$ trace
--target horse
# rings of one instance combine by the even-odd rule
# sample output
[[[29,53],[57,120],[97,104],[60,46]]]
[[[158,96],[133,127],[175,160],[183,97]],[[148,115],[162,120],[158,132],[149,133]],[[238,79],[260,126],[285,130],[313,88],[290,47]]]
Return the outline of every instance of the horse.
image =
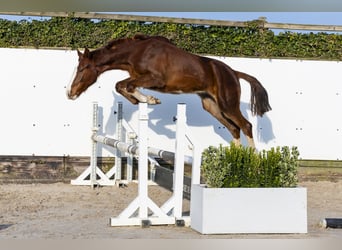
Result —
[[[165,93],[177,94],[186,93],[193,93],[198,95],[202,102],[202,108],[208,112],[227,128],[233,137],[233,143],[240,145],[240,129],[245,134],[249,146],[255,148],[252,130],[252,125],[242,114],[240,110],[240,102],[241,88],[239,80],[243,79],[250,83],[251,89],[251,98],[250,103],[252,114],[261,116],[266,112],[271,110],[266,89],[262,85],[256,78],[243,72],[236,71],[221,61],[214,59],[190,53],[177,47],[167,38],[160,36],[152,36],[137,34],[132,37],[113,39],[103,46],[91,51],[87,47],[82,54],[77,48],[79,60],[76,73],[71,85],[67,90],[68,98],[74,100],[91,86],[103,72],[117,69],[129,72],[129,77],[116,83],[115,90],[133,104],[144,102],[152,105],[162,103],[159,99],[153,96],[145,95],[139,91],[139,87]]]

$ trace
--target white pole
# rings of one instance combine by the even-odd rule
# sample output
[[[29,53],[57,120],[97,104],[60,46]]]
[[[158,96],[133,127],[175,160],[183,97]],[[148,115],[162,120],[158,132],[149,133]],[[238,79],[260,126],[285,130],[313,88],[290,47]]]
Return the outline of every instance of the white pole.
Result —
[[[118,104],[117,109],[118,107],[117,115],[116,132],[117,136],[117,140],[122,141],[122,112],[122,102],[118,102]],[[115,180],[120,182],[121,178],[122,161],[122,157],[121,150],[120,152],[117,148],[115,151],[115,163],[116,167]]]
[[[186,105],[184,104],[177,104],[177,112],[176,135],[176,145],[175,154],[174,177],[174,191],[173,189],[175,199],[174,210],[174,218],[182,218],[182,208],[183,194],[184,172],[184,153],[186,141],[185,133],[186,127],[186,113],[185,115]]]
[[[94,187],[97,183],[96,179],[97,179],[96,175],[97,161],[97,142],[93,140],[92,139],[92,144],[91,161],[90,166],[91,164],[91,169],[90,178],[91,186]],[[93,136],[95,136],[98,130],[98,104],[97,102],[93,102],[93,119],[92,128]]]
[[[148,196],[148,138],[148,122],[147,103],[139,103],[139,157],[138,164],[139,162],[138,175],[139,180],[138,187],[138,197],[143,197],[140,200],[139,218],[148,218],[148,200],[146,199]]]
[[[192,160],[193,158],[192,165],[191,183],[191,185],[197,184],[200,184],[201,168],[201,156],[202,152],[199,150],[197,145],[194,145],[193,150],[193,155]]]
[[[201,161],[202,153],[199,149],[198,144],[195,139],[188,127],[187,126],[186,136],[192,147],[192,163],[191,161],[192,168],[191,181],[191,185],[198,184],[200,184],[201,166]]]

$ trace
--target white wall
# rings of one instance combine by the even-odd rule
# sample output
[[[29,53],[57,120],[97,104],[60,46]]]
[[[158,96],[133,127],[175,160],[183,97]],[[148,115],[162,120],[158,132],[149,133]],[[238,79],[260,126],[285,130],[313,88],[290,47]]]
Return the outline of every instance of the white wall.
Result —
[[[131,104],[115,92],[114,83],[128,76],[126,72],[118,71],[107,72],[100,77],[97,83],[78,99],[73,101],[67,99],[65,92],[77,63],[77,55],[76,51],[21,49],[0,49],[0,66],[2,74],[0,80],[1,132],[0,155],[89,155],[91,148],[90,140],[92,121],[92,101],[99,101],[101,132],[115,138],[116,103],[123,100],[125,118],[137,132],[137,106]],[[228,58],[218,58],[237,70],[246,72],[257,77],[268,91],[271,105],[273,109],[261,118],[252,117],[249,110],[250,88],[248,83],[242,81],[242,111],[253,124],[256,146],[260,149],[285,145],[297,145],[303,159],[342,159],[342,120],[340,108],[342,103],[342,85],[341,81],[342,64],[338,62]],[[163,104],[149,107],[150,125],[149,139],[151,146],[173,151],[175,134],[175,125],[172,119],[176,114],[177,103],[183,102],[187,104],[187,119],[190,130],[196,138],[198,145],[202,148],[212,145],[227,144],[232,138],[225,128],[202,109],[200,99],[195,95],[172,95],[143,90],[144,93],[152,94],[161,99]],[[103,148],[102,156],[111,155],[113,149]],[[246,139],[242,136],[243,142],[246,143]]]

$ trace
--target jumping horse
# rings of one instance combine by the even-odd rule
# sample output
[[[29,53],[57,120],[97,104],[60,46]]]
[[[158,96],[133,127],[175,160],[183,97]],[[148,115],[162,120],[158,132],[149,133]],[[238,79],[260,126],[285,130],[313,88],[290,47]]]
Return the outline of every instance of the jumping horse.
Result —
[[[130,77],[116,83],[116,91],[122,95],[133,104],[144,102],[151,104],[161,104],[160,100],[152,96],[142,94],[138,89],[144,88],[165,93],[179,94],[184,93],[196,93],[201,99],[203,108],[212,115],[229,130],[232,135],[234,144],[240,144],[240,128],[247,138],[249,146],[255,147],[252,132],[252,124],[243,117],[240,110],[240,101],[241,89],[239,79],[243,79],[250,83],[251,89],[251,108],[252,114],[261,116],[271,109],[268,99],[267,91],[255,77],[235,70],[218,60],[213,59],[189,53],[177,47],[166,38],[161,36],[150,36],[138,34],[133,37],[109,41],[105,46],[91,51],[86,47],[83,53],[77,50],[79,61],[76,74],[71,85],[67,91],[68,98],[74,100],[92,85],[103,72],[116,69],[128,71]]]

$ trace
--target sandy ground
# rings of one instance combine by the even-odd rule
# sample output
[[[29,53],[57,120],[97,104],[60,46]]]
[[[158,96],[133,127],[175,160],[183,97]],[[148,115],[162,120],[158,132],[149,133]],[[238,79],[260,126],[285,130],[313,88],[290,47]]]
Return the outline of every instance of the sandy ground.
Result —
[[[342,179],[338,182],[321,181],[317,182],[303,182],[299,184],[308,188],[308,234],[292,234],[280,235],[276,234],[220,235],[203,235],[188,227],[166,226],[154,226],[143,228],[139,226],[127,227],[109,227],[109,219],[118,215],[137,196],[137,184],[131,184],[127,187],[122,188],[116,187],[102,187],[93,189],[87,186],[73,186],[65,183],[45,184],[12,184],[0,185],[0,239],[198,239],[202,238],[206,239],[275,238],[338,238],[342,239],[342,229],[326,229],[319,226],[320,219],[333,217],[342,218]],[[158,205],[163,204],[171,195],[170,191],[158,186],[149,186],[149,195]],[[189,200],[184,200],[183,212],[189,212]]]

